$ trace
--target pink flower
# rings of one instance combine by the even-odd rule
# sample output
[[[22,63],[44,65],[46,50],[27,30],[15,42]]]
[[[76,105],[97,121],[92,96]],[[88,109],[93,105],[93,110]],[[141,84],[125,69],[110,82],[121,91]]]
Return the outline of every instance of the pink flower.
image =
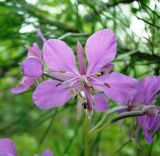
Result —
[[[108,108],[108,104],[107,100],[110,98],[117,102],[122,103],[127,103],[132,97],[135,92],[134,86],[137,80],[116,72],[109,74],[109,73],[113,66],[112,62],[115,57],[117,48],[117,44],[115,36],[113,32],[109,29],[105,29],[97,32],[88,38],[85,48],[86,55],[88,62],[88,68],[86,68],[85,58],[82,46],[79,42],[77,45],[77,53],[79,65],[79,72],[76,65],[76,60],[73,52],[71,48],[64,42],[60,40],[56,39],[50,39],[44,41],[43,52],[43,56],[44,60],[48,67],[50,71],[50,75],[59,79],[60,80],[47,80],[38,85],[38,86],[33,94],[33,100],[38,107],[42,109],[47,109],[63,105],[71,98],[72,98],[78,94],[81,96],[83,92],[85,94],[86,104],[87,109],[90,110],[94,108],[98,111],[104,111]]]
[[[130,102],[129,107],[130,110],[138,110],[142,108],[143,107],[149,108],[144,116],[137,117],[137,120],[140,126],[143,130],[144,135],[149,144],[150,143],[154,140],[153,139],[152,134],[159,130],[160,128],[160,114],[159,116],[160,111],[160,107],[158,106],[154,106],[153,104],[156,99],[156,94],[157,96],[158,91],[160,91],[160,76],[156,77],[157,76],[151,76],[142,79],[138,81],[137,86],[137,92],[134,97],[132,101]],[[153,106],[154,107],[149,107],[149,106]]]
[[[43,75],[43,65],[42,54],[39,48],[37,43],[34,43],[33,46],[28,49],[28,54],[27,59],[24,60],[21,65],[22,69],[23,76],[21,80],[18,85],[14,88],[12,88],[11,92],[17,94],[25,91],[32,85],[35,80],[36,79],[41,76]]]

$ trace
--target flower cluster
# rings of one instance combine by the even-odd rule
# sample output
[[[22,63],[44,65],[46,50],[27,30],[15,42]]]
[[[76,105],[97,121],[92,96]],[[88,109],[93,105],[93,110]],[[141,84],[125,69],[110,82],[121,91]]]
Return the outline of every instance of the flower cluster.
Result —
[[[110,72],[114,66],[112,61],[113,61],[116,55],[117,47],[117,42],[114,33],[109,29],[104,29],[95,33],[88,38],[84,50],[80,42],[77,42],[77,55],[79,66],[76,65],[76,58],[73,51],[64,41],[57,39],[45,39],[42,35],[40,30],[37,30],[38,35],[40,36],[43,42],[43,47],[42,51],[35,42],[32,47],[28,48],[28,54],[26,59],[21,64],[23,76],[21,81],[16,87],[12,89],[12,93],[20,93],[25,91],[32,85],[37,86],[33,94],[33,100],[37,107],[41,109],[48,109],[64,105],[71,98],[77,97],[86,109],[90,112],[94,109],[99,112],[105,112],[109,107],[108,101],[111,99],[121,105],[127,106],[127,112],[138,111],[142,112],[141,116],[136,116],[136,121],[143,130],[146,140],[150,143],[153,139],[152,137],[155,132],[159,130],[160,126],[159,107],[154,105],[154,101],[158,92],[160,89],[160,76],[152,76],[139,80],[122,74],[117,72]]]

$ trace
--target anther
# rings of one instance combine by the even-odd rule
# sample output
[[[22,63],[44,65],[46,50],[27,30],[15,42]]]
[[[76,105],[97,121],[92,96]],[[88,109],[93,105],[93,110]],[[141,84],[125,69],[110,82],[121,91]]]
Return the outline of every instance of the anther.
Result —
[[[110,87],[110,85],[108,83],[104,83],[104,85],[108,87],[109,89]]]
[[[82,104],[83,108],[86,109],[87,109],[87,103],[85,102],[83,103]]]
[[[57,86],[55,87],[57,87],[62,84],[60,83],[59,83],[55,85]]]
[[[66,73],[66,71],[65,70],[61,70],[58,72],[62,73]]]

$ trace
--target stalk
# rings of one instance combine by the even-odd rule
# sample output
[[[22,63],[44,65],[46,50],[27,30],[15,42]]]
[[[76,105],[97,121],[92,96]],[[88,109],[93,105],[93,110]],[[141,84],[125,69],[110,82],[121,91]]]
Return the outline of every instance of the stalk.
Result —
[[[90,134],[91,133],[94,131],[95,131],[100,127],[102,126],[100,125],[104,125],[103,124],[108,117],[113,114],[121,111],[127,110],[129,108],[126,106],[119,106],[117,107],[112,109],[106,112],[106,113],[103,117],[97,124],[98,125],[94,125],[96,126],[90,130]]]
[[[114,118],[105,124],[101,127],[99,127],[95,128],[90,131],[90,134],[93,134],[98,132],[104,129],[112,123],[114,123],[122,119],[123,119],[131,117],[135,117],[142,116],[146,113],[143,111],[132,111],[130,112],[126,112],[122,113],[118,116]]]
[[[90,126],[90,118],[88,112],[87,108],[86,110],[85,108],[85,132],[84,145],[84,156],[89,156],[89,146],[90,132],[89,134]]]

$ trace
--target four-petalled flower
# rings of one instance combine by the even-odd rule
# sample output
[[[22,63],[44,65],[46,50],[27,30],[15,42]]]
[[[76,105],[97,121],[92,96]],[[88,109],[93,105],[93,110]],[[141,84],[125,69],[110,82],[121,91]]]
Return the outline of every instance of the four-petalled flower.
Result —
[[[61,40],[57,39],[50,39],[44,41],[43,50],[43,58],[49,69],[50,75],[59,79],[60,80],[47,80],[38,85],[33,95],[33,100],[38,107],[42,109],[46,109],[54,107],[63,105],[71,98],[78,94],[84,93],[85,97],[86,107],[89,111],[93,108],[100,112],[104,111],[108,108],[108,104],[107,99],[110,98],[115,101],[121,103],[128,102],[132,97],[135,92],[135,87],[136,81],[135,79],[116,72],[109,74],[109,73],[113,66],[112,62],[114,59],[116,54],[117,46],[116,38],[113,32],[109,29],[105,29],[97,32],[88,38],[86,43],[85,50],[88,63],[88,70],[86,67],[85,57],[82,46],[78,41],[77,46],[77,54],[79,65],[80,70],[78,71],[76,64],[76,60],[74,54],[72,50],[66,43]]]

